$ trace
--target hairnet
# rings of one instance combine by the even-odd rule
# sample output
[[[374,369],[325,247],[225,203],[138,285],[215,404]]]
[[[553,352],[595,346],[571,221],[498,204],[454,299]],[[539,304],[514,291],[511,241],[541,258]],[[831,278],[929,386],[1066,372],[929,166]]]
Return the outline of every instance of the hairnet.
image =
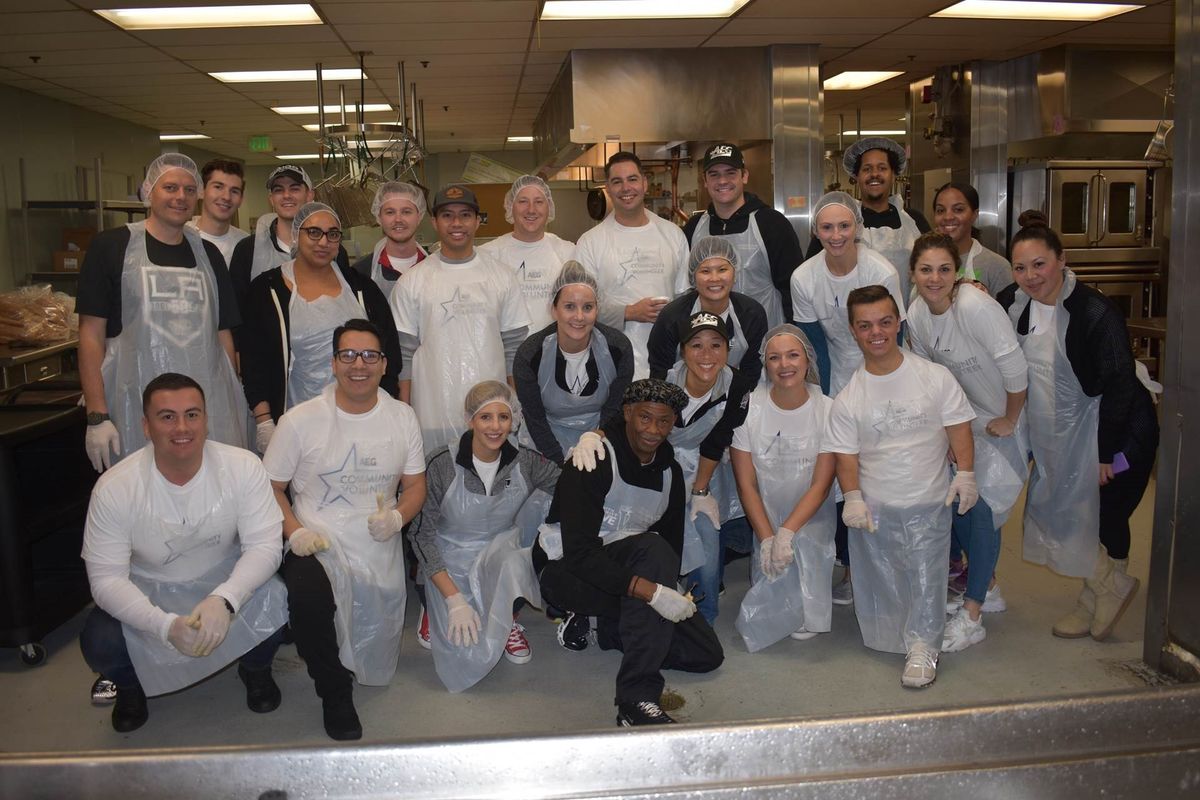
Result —
[[[548,207],[548,221],[553,221],[555,217],[555,207],[550,187],[543,179],[535,175],[523,175],[514,182],[505,196],[504,202],[505,220],[510,224],[514,223],[513,208],[517,196],[522,189],[531,186],[535,186],[544,193]]]
[[[622,406],[640,402],[660,403],[671,407],[678,415],[687,407],[688,401],[687,395],[681,387],[660,379],[647,378],[635,381],[626,388],[622,398]]]
[[[482,408],[491,403],[498,402],[507,406],[513,415],[514,432],[518,424],[520,411],[519,403],[513,391],[506,383],[494,380],[487,380],[476,384],[468,391],[464,399],[464,410],[468,424]]]
[[[416,207],[422,218],[427,214],[427,208],[425,194],[420,188],[406,182],[394,181],[388,181],[379,186],[374,196],[371,207],[371,215],[377,218],[384,203],[393,197],[402,197],[411,201]]]
[[[599,301],[599,293],[597,283],[594,277],[586,270],[581,263],[575,260],[569,260],[564,262],[558,277],[552,286],[551,295],[552,304],[556,302],[560,291],[565,287],[571,285],[583,285],[591,288],[596,297],[597,305]]]
[[[169,171],[173,169],[183,169],[193,177],[198,194],[203,184],[199,171],[194,161],[189,157],[180,153],[164,153],[153,160],[147,167],[146,174],[141,186],[141,196],[145,207],[150,207],[150,195],[157,182]]]
[[[766,351],[767,346],[772,339],[780,335],[788,335],[798,340],[804,349],[808,363],[808,368],[805,375],[805,383],[817,386],[821,385],[816,353],[814,348],[804,332],[796,325],[789,323],[784,323],[774,327],[767,332],[763,339],[760,353],[765,365]],[[763,376],[764,380],[768,380],[764,369]]]
[[[851,212],[855,226],[855,241],[860,241],[863,228],[863,218],[859,202],[848,193],[841,191],[832,191],[821,196],[814,206],[811,225],[812,231],[815,235],[818,225],[818,219],[821,212],[827,207],[833,205],[843,206]]]
[[[328,205],[318,202],[311,202],[303,205],[297,213],[292,222],[292,240],[290,248],[290,253],[294,258],[297,253],[300,232],[306,220],[316,213],[324,212],[329,214],[334,218],[336,225],[341,226],[340,218],[335,210]]]
[[[877,136],[872,136],[860,139],[847,148],[843,157],[843,167],[849,176],[853,176],[857,173],[860,166],[860,160],[865,153],[871,150],[882,150],[893,155],[896,159],[895,170],[897,174],[903,173],[907,165],[907,155],[904,148],[897,142],[889,138]]]
[[[708,236],[697,241],[691,250],[688,262],[688,279],[691,286],[695,287],[695,274],[700,264],[711,258],[719,258],[727,261],[735,270],[739,267],[737,251],[731,242],[724,237],[714,236]]]

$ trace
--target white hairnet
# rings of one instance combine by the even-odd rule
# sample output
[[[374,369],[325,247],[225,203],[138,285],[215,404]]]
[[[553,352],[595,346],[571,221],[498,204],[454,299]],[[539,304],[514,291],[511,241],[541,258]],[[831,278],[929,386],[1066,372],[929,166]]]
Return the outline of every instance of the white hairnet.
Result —
[[[512,413],[514,433],[517,428],[520,416],[520,410],[519,403],[513,391],[506,383],[494,380],[488,380],[475,384],[467,393],[464,400],[464,410],[468,424],[482,408],[491,403],[498,402],[507,406]]]
[[[318,202],[311,202],[303,205],[297,213],[292,222],[292,240],[290,248],[291,255],[295,257],[298,251],[299,236],[306,220],[316,213],[324,212],[330,214],[340,228],[341,223],[340,218],[336,211],[328,205]]]
[[[551,295],[551,303],[556,303],[560,290],[569,285],[582,285],[590,287],[595,295],[597,303],[599,303],[599,293],[597,283],[594,277],[586,270],[581,263],[575,260],[569,260],[564,262],[558,277],[552,286]]]
[[[814,236],[817,230],[819,214],[827,207],[834,205],[842,206],[849,210],[854,220],[855,228],[855,241],[860,241],[864,224],[860,204],[854,197],[844,191],[832,191],[821,196],[814,206],[811,220],[811,226]]]
[[[533,186],[542,191],[546,199],[548,207],[548,221],[553,221],[555,217],[555,207],[550,187],[543,179],[535,175],[524,175],[515,180],[506,195],[504,200],[505,220],[510,224],[514,223],[513,208],[517,195],[526,187]]]
[[[180,153],[164,153],[152,161],[147,167],[146,174],[141,186],[141,196],[145,207],[150,207],[150,195],[157,182],[168,172],[173,169],[182,169],[189,173],[193,178],[198,193],[203,184],[198,168],[192,158]]]
[[[767,332],[763,339],[760,354],[765,364],[767,346],[772,339],[781,335],[788,335],[798,340],[804,349],[808,363],[808,368],[805,375],[805,383],[820,386],[820,378],[815,349],[803,331],[798,327],[790,323],[784,323],[774,327]],[[765,368],[762,376],[764,380],[768,380]]]
[[[402,197],[411,201],[416,207],[420,215],[424,217],[427,212],[425,193],[418,187],[406,182],[394,181],[389,181],[380,185],[376,191],[371,207],[371,216],[378,217],[384,203],[393,197]]]
[[[736,270],[738,266],[738,257],[736,249],[730,241],[723,237],[715,236],[708,236],[697,241],[691,250],[688,262],[688,273],[689,285],[695,287],[695,274],[700,264],[711,258],[718,258],[726,260]]]

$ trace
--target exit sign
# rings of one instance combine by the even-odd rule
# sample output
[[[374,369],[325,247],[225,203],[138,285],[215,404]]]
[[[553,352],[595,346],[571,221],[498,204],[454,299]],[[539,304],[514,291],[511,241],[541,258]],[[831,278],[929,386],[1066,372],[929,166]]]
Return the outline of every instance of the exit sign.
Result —
[[[254,136],[249,139],[249,150],[252,152],[270,152],[274,149],[269,136],[264,135]]]

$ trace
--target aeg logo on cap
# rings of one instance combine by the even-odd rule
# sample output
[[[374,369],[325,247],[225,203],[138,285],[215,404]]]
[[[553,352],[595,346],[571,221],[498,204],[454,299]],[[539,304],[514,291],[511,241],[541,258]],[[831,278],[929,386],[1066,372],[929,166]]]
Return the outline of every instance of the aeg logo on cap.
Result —
[[[446,189],[444,195],[448,199],[461,199],[464,195],[464,191],[459,187],[455,186],[451,186]]]
[[[731,145],[717,145],[709,151],[709,159],[724,157],[731,157],[733,154]]]
[[[710,313],[703,312],[697,314],[692,318],[691,323],[693,329],[702,326],[717,326],[720,322],[718,317]]]

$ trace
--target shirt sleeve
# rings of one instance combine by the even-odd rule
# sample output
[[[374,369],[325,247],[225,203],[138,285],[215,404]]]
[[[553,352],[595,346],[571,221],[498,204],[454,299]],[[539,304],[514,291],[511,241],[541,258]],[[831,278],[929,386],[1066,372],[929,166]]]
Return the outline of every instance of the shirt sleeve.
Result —
[[[504,281],[499,318],[501,331],[507,332],[522,329],[528,330],[530,319],[527,307],[521,287],[514,274],[506,269],[504,273]],[[508,361],[508,370],[511,374],[511,352]]]
[[[527,325],[501,331],[501,336],[504,353],[506,375],[513,375],[513,363],[518,349],[523,341],[527,338],[529,330]]]
[[[441,517],[441,504],[454,475],[453,458],[448,450],[442,448],[431,457],[426,472],[426,500],[414,524],[410,529],[410,538],[414,552],[424,574],[427,578],[446,569],[437,539],[437,535]]]
[[[664,307],[653,324],[648,337],[648,359],[651,378],[664,379],[678,357],[678,338],[676,328],[678,321],[675,312],[675,300]]]
[[[813,268],[802,265],[795,270],[790,278],[792,313],[792,319],[802,323],[819,322],[812,300],[811,292],[805,281],[806,272]]]
[[[941,388],[937,395],[942,399],[941,417],[943,426],[947,427],[976,419],[976,415],[964,392],[949,370],[933,365],[936,369],[937,375]]]
[[[278,421],[276,431],[272,436],[266,452],[263,456],[263,465],[269,480],[288,484],[294,479],[302,457],[302,439],[294,412],[284,414]]]
[[[404,405],[405,410],[402,414],[402,423],[405,437],[406,457],[402,475],[417,475],[426,472],[423,441],[418,421],[410,406]]]
[[[522,471],[528,478],[530,487],[550,494],[554,493],[561,469],[558,465],[538,452],[527,448],[521,447],[520,452]]]
[[[744,452],[751,452],[751,433],[745,420],[741,424],[734,429],[731,442],[730,447]]]
[[[76,313],[108,319],[107,336],[114,336],[120,329],[120,286],[124,263],[124,252],[129,236],[128,229],[123,227],[102,232],[94,238],[85,255],[79,272],[76,307]]]
[[[212,593],[227,599],[236,611],[278,570],[282,559],[282,526],[283,516],[270,485],[266,471],[258,459],[247,453],[243,455],[239,452],[238,456],[242,463],[237,485],[240,491],[237,529],[242,552],[228,579],[214,589]]]
[[[389,301],[397,331],[401,334],[408,334],[420,338],[421,334],[420,325],[420,310],[419,299],[415,293],[415,285],[420,282],[416,275],[412,275],[406,280],[398,280],[393,288]]]
[[[534,359],[540,360],[544,337],[536,335],[529,338],[518,348],[513,364],[512,373],[517,395],[522,407],[523,421],[530,436],[537,449],[549,458],[561,463],[565,456],[548,423],[542,399]]]
[[[625,321],[624,315],[625,303],[612,300],[601,263],[601,254],[597,252],[601,238],[598,233],[593,233],[595,228],[581,236],[576,248],[576,258],[596,280],[599,291],[600,301],[598,320],[603,323],[619,330],[623,329]]]
[[[747,379],[735,372],[735,377],[730,387],[728,398],[721,417],[700,445],[699,450],[701,456],[716,461],[720,461],[732,440],[733,430],[745,421],[749,399],[749,392],[752,388]]]
[[[844,389],[834,400],[827,419],[825,431],[822,441],[821,452],[852,454],[858,454],[860,450],[859,434],[856,416],[850,405],[847,394]]]

